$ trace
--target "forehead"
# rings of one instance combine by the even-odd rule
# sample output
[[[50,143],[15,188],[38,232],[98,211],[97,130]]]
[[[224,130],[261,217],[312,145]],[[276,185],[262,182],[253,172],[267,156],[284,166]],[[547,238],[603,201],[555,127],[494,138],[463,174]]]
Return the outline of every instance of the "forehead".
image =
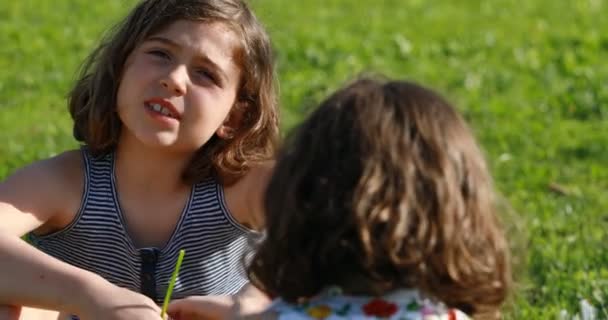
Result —
[[[204,38],[219,39],[230,41],[235,45],[237,44],[237,36],[233,29],[226,22],[218,21],[195,21],[182,19],[165,25],[149,36],[160,35],[169,35],[186,40],[197,42],[203,40]]]
[[[168,39],[180,48],[177,49],[186,51],[190,51],[194,54],[201,54],[213,60],[225,60],[230,63],[237,64],[235,60],[237,49],[241,47],[238,35],[234,31],[228,24],[221,22],[194,21],[186,20],[179,20],[168,25],[157,32],[150,35],[147,39],[160,38]]]

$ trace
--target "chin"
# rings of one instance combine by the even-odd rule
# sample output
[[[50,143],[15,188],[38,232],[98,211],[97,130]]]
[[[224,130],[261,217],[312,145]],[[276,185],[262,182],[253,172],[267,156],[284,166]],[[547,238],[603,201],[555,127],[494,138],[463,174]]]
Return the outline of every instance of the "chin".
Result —
[[[173,135],[150,135],[152,136],[142,137],[139,139],[143,144],[149,147],[156,147],[167,148],[176,145],[177,141],[176,137]]]
[[[159,149],[159,151],[169,152],[174,153],[193,153],[197,151],[202,145],[184,145],[183,143],[179,143],[176,139],[165,139],[157,137],[155,139],[151,139],[144,142],[145,145],[150,148]]]

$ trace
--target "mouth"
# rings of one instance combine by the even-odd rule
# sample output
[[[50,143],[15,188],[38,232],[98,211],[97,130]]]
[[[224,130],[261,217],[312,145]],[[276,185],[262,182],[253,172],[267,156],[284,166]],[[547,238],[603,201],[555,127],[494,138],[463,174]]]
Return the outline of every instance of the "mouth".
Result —
[[[175,106],[168,101],[163,99],[154,98],[144,102],[145,107],[149,110],[153,112],[157,113],[163,116],[179,120],[181,119],[181,117]]]

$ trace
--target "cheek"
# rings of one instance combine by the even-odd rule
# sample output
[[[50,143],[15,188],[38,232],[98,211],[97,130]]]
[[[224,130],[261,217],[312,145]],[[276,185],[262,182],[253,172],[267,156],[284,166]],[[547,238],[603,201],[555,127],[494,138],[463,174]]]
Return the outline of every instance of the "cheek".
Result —
[[[155,69],[142,58],[136,59],[134,57],[133,61],[129,62],[124,66],[122,78],[121,82],[121,86],[127,87],[131,90],[142,86],[150,81],[154,76]]]
[[[125,95],[129,91],[124,88],[124,81],[121,81],[121,83],[118,88],[116,98],[116,107],[115,105],[116,110],[119,114],[122,112],[123,106],[126,104],[127,98]]]
[[[134,63],[125,67],[117,93],[117,107],[120,108],[134,102],[133,100],[139,98],[144,92],[146,80],[149,78],[148,71],[144,68],[138,68],[137,64]]]
[[[120,117],[126,111],[127,107],[131,104],[133,99],[132,96],[133,91],[131,87],[126,84],[131,83],[126,75],[122,79],[117,91],[116,102],[116,109]]]
[[[192,116],[196,118],[202,118],[202,120],[209,124],[215,123],[219,126],[224,119],[226,118],[232,107],[234,100],[235,99],[224,95],[211,92],[202,92],[193,94],[189,98],[187,102],[191,107]]]

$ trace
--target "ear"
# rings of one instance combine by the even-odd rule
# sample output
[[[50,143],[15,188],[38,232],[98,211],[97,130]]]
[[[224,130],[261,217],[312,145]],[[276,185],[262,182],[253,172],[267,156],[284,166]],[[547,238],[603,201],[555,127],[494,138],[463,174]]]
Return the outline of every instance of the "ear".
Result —
[[[246,103],[238,100],[232,108],[227,117],[217,130],[216,132],[217,136],[221,138],[226,140],[234,138],[236,134],[241,126],[243,120],[246,107]]]

